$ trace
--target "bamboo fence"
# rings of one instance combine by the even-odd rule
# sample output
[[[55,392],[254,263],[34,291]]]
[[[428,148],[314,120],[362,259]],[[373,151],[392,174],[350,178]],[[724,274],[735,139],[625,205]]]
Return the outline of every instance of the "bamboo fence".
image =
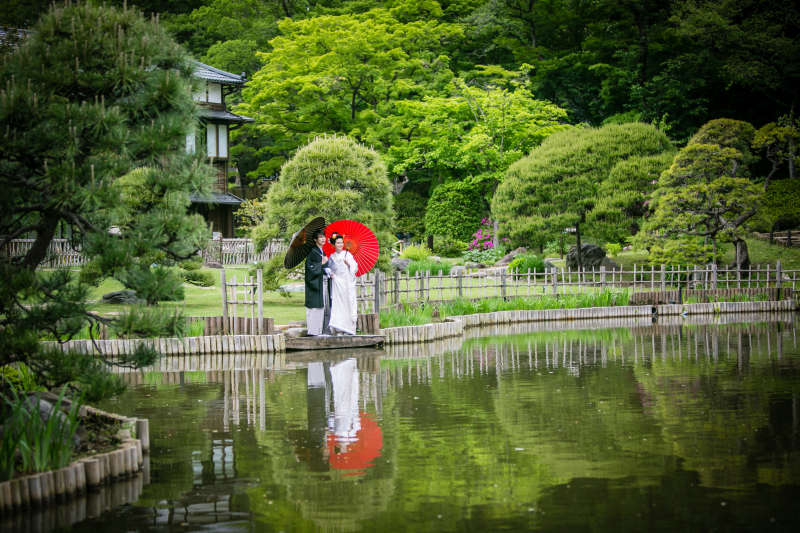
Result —
[[[379,272],[369,273],[358,278],[356,283],[359,312],[368,313],[402,304],[431,303],[452,301],[458,299],[480,300],[488,298],[505,298],[532,297],[545,295],[558,296],[592,293],[606,289],[625,290],[630,292],[632,302],[652,303],[638,294],[674,291],[729,291],[717,294],[722,297],[730,297],[746,288],[750,296],[758,295],[761,289],[766,297],[783,299],[794,295],[799,270],[783,270],[779,260],[776,267],[755,265],[748,269],[730,269],[714,265],[684,266],[641,266],[634,264],[630,270],[580,269],[551,268],[544,271],[530,270],[526,272],[499,267],[476,270],[461,270],[452,274],[426,272],[413,275],[398,272],[388,275]],[[674,299],[665,294],[657,303],[670,303]],[[792,289],[780,291],[767,291],[767,289]]]
[[[263,251],[256,253],[252,239],[242,238],[234,238],[232,239],[225,239],[209,240],[207,247],[201,252],[204,260],[218,262],[224,265],[245,265],[257,262],[268,261],[277,255],[283,255],[288,248],[286,241],[279,239],[269,241]]]
[[[224,265],[244,265],[271,260],[274,256],[284,254],[288,247],[284,240],[274,240],[269,242],[263,251],[256,253],[252,239],[236,238],[232,239],[210,240],[205,248],[201,252],[203,260],[218,262]],[[47,268],[54,268],[82,266],[88,262],[88,258],[82,254],[81,246],[66,239],[53,239],[48,250],[49,255],[43,266]],[[24,256],[31,247],[35,239],[16,239],[11,241],[7,247],[0,252],[0,257],[16,256]]]

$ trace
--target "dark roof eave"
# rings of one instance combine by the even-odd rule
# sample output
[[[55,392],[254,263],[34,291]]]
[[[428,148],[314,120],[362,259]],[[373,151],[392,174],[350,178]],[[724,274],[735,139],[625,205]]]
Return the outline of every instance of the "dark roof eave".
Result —
[[[239,205],[244,201],[240,198],[230,193],[221,194],[223,193],[211,193],[211,196],[204,196],[192,194],[188,197],[192,203],[224,205]]]

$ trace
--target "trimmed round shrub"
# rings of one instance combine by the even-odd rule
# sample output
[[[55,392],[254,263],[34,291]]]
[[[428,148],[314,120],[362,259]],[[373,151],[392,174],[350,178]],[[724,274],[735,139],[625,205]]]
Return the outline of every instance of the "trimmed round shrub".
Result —
[[[343,219],[355,220],[369,227],[375,234],[379,242],[380,254],[377,267],[385,271],[391,270],[390,248],[394,240],[395,217],[392,192],[385,165],[376,151],[366,147],[348,137],[323,137],[298,150],[294,158],[283,166],[278,182],[271,186],[267,195],[266,219],[251,232],[257,248],[262,251],[269,240],[276,238],[290,239],[294,233],[315,217],[323,216],[328,223]]]
[[[435,188],[428,203],[425,219],[426,231],[430,234],[462,241],[471,241],[473,232],[480,226],[482,219],[486,212],[486,206],[475,186],[462,182],[449,182]]]

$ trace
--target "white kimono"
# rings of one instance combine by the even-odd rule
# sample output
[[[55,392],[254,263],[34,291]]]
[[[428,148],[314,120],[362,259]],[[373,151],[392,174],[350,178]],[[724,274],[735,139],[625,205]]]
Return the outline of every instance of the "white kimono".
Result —
[[[358,267],[352,254],[343,251],[332,253],[326,266],[331,269],[331,293],[332,299],[330,321],[329,325],[332,333],[341,332],[351,335],[356,335],[357,309],[355,280]],[[346,256],[351,266],[345,265],[344,260]]]

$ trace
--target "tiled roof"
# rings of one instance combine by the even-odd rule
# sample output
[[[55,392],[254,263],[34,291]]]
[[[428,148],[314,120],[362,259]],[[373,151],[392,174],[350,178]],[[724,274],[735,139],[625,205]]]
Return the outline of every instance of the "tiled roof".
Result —
[[[238,75],[227,72],[196,61],[193,61],[195,68],[195,76],[205,80],[231,85],[244,85],[247,79],[242,75]]]
[[[255,119],[248,117],[232,113],[228,111],[215,110],[206,108],[201,108],[200,113],[201,117],[208,119],[217,120],[233,123],[251,123],[255,122]]]
[[[212,193],[209,197],[192,194],[189,197],[191,202],[196,203],[207,203],[221,205],[239,205],[244,201],[240,198],[230,193],[221,194],[223,193]]]

